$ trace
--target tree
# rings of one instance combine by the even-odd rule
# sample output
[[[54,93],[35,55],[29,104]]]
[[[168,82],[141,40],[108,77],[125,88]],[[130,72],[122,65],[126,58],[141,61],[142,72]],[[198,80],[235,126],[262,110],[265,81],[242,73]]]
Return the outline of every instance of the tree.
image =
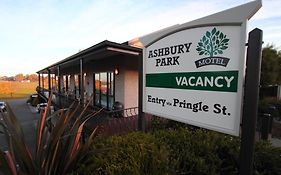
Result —
[[[278,79],[278,83],[281,84],[281,50],[279,50],[278,53],[278,64],[279,68],[278,75],[279,75],[277,81]]]
[[[24,75],[22,74],[17,74],[15,77],[16,82],[17,81],[21,81],[24,80]]]
[[[29,76],[29,80],[33,82],[34,82],[38,81],[38,77],[37,74],[30,74]]]
[[[281,76],[280,78],[281,72],[281,52],[276,49],[273,45],[267,45],[262,51],[262,56],[261,75],[261,79],[260,83],[262,86],[266,86],[271,85],[281,84]]]
[[[24,80],[30,80],[29,74],[27,74],[24,76]]]

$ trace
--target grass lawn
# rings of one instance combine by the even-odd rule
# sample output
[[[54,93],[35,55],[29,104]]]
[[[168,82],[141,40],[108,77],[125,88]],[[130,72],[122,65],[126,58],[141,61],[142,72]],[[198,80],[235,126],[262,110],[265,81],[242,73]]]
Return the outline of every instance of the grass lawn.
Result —
[[[36,82],[29,82],[31,83],[24,82],[6,81],[0,81],[0,99],[4,99],[19,98],[25,98],[29,96],[30,94],[35,93],[36,93],[36,88],[38,85],[38,83]]]

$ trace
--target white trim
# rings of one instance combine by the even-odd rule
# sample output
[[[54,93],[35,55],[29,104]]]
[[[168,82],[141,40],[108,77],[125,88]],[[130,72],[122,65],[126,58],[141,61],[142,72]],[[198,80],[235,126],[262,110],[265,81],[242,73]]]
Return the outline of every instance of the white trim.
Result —
[[[122,49],[119,49],[111,47],[107,47],[107,50],[111,51],[120,52],[133,55],[139,55],[139,53],[138,52],[130,51]]]

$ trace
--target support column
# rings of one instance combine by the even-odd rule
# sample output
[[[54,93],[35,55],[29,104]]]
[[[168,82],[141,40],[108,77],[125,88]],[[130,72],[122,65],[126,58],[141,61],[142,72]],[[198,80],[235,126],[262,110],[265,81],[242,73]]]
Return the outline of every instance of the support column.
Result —
[[[60,66],[57,67],[57,71],[58,85],[58,92],[60,95],[61,91],[61,79],[60,70]]]
[[[39,90],[40,92],[41,84],[41,75],[42,74],[38,73],[38,82]]]
[[[44,95],[45,90],[44,85],[44,73],[42,73],[41,77],[42,75],[42,92],[40,92]]]
[[[84,102],[84,82],[83,67],[83,60],[81,57],[80,62],[80,96],[81,102]]]
[[[48,70],[48,90],[51,91],[51,79],[50,70]]]
[[[44,91],[44,74],[42,72],[42,87]]]
[[[262,36],[262,31],[259,29],[255,29],[249,33],[248,45],[247,52],[246,71],[245,84],[245,90],[243,111],[242,126],[242,131],[240,153],[240,160],[239,175],[248,175],[253,174],[253,159],[255,136],[256,127],[256,123],[258,112],[259,88],[260,79],[261,63]]]
[[[139,76],[139,80],[138,83],[139,81],[138,96],[138,130],[140,131],[144,131],[145,129],[144,117],[143,108],[143,60],[142,53],[141,53],[138,58],[139,59],[138,62],[139,73],[138,71]]]
[[[68,86],[69,82],[68,84],[69,80],[69,77],[70,76],[66,75],[66,80],[65,78],[66,84],[65,91],[68,92],[69,88]]]

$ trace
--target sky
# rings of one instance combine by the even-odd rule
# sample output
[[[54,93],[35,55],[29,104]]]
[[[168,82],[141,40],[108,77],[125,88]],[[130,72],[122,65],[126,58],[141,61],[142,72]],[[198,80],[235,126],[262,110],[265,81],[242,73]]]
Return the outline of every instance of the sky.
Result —
[[[106,40],[121,43],[176,24],[180,24],[249,2],[251,0],[142,0],[40,0],[0,0],[0,76],[13,76],[20,73],[27,74],[31,74],[76,53],[100,42]],[[281,50],[281,0],[263,0],[263,6],[248,23],[248,32],[256,27],[263,30],[263,35],[264,47],[268,44],[273,44],[277,49]]]

